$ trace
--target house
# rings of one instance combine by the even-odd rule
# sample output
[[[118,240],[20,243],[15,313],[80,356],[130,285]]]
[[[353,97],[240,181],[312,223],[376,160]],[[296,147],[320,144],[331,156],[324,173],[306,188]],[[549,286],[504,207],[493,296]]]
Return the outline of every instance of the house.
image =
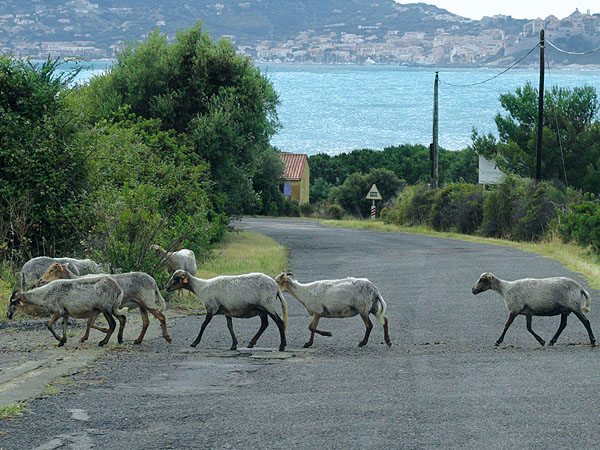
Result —
[[[303,204],[309,203],[309,195],[310,173],[309,169],[308,158],[306,154],[296,154],[282,152],[281,158],[285,165],[282,179],[280,185],[280,192],[291,200]]]

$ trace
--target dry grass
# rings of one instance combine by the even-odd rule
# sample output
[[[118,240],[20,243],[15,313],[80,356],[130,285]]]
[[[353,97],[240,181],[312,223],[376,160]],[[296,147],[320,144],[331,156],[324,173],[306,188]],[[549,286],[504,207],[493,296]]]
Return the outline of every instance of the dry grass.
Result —
[[[436,237],[456,239],[471,242],[510,246],[527,252],[539,254],[556,260],[570,270],[580,273],[585,277],[590,287],[594,289],[600,289],[600,259],[588,250],[573,244],[565,244],[556,236],[549,237],[546,241],[538,243],[526,243],[447,232],[437,232],[425,227],[403,227],[370,220],[323,220],[320,222],[328,226],[350,228],[363,228],[391,232],[406,232]]]
[[[211,258],[200,265],[197,275],[203,278],[209,278],[220,275],[235,275],[252,272],[260,272],[275,276],[288,267],[288,257],[287,250],[269,237],[253,232],[242,231],[240,232],[229,232],[224,241],[216,247]]]

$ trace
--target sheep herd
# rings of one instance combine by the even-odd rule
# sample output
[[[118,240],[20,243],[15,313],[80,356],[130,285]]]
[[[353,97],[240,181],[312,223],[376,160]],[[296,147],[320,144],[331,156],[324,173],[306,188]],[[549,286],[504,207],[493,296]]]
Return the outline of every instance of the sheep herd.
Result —
[[[157,245],[153,245],[155,252],[166,264],[172,275],[164,288],[169,292],[184,289],[191,291],[201,300],[207,311],[198,335],[190,346],[195,347],[199,344],[206,327],[215,315],[224,315],[232,339],[231,350],[237,350],[238,341],[234,331],[232,318],[247,318],[259,316],[261,320],[260,328],[248,344],[248,348],[253,348],[268,326],[270,318],[277,326],[280,336],[279,351],[285,351],[288,316],[287,304],[283,292],[288,293],[302,304],[312,318],[309,325],[310,337],[303,347],[312,347],[315,334],[331,337],[331,333],[317,329],[320,318],[344,318],[359,315],[365,324],[365,334],[358,346],[366,345],[373,327],[370,316],[374,316],[383,329],[385,344],[391,346],[385,302],[376,286],[366,278],[349,278],[299,283],[289,271],[282,273],[273,278],[260,272],[234,276],[219,276],[208,279],[196,277],[196,262],[193,252],[185,249],[174,252],[167,252]],[[118,342],[122,343],[127,311],[138,308],[142,319],[142,329],[134,344],[141,344],[149,325],[148,312],[160,322],[163,337],[167,342],[171,342],[164,313],[166,303],[153,277],[143,272],[108,274],[106,268],[89,259],[51,258],[43,256],[28,261],[21,270],[21,286],[11,294],[7,315],[10,320],[17,310],[31,305],[51,315],[47,327],[62,347],[67,341],[68,317],[87,319],[86,331],[79,342],[88,340],[91,327],[107,334],[98,344],[102,346],[108,343],[119,321]],[[573,279],[562,277],[535,279],[531,278],[512,281],[503,280],[490,273],[483,273],[472,288],[474,295],[491,289],[503,297],[509,316],[502,333],[494,345],[501,345],[508,329],[517,315],[525,315],[527,329],[542,346],[546,342],[531,329],[532,316],[561,316],[560,326],[548,345],[553,345],[566,326],[568,315],[572,313],[585,325],[591,345],[595,347],[595,338],[586,314],[590,311],[591,295]],[[62,337],[56,333],[52,325],[62,317]],[[95,322],[100,313],[107,320],[108,328],[98,326]]]

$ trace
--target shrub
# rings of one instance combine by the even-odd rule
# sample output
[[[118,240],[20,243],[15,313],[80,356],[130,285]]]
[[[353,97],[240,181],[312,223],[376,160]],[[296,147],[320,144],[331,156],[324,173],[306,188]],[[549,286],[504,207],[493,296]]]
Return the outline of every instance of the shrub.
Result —
[[[456,231],[467,234],[475,232],[480,226],[483,216],[483,201],[484,195],[481,188],[478,185],[463,183],[457,184],[450,184],[436,191],[434,197],[431,209],[430,222],[432,227],[438,231]]]
[[[390,207],[390,211],[385,213],[384,221],[387,223],[394,223],[400,225],[427,225],[432,207],[435,191],[431,189],[425,184],[417,184],[419,185],[405,187],[394,201]]]
[[[339,205],[335,204],[331,204],[326,206],[326,210],[325,212],[326,218],[334,220],[341,220],[344,216],[345,212],[343,208]]]
[[[556,227],[562,239],[568,242],[575,242],[579,245],[587,247],[588,246],[596,253],[600,253],[600,202],[589,195],[587,199],[578,204],[572,204],[566,212],[559,214]]]

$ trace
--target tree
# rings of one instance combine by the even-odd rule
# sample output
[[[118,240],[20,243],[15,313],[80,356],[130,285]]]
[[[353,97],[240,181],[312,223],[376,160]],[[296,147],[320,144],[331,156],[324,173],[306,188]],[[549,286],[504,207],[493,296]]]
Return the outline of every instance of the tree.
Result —
[[[187,137],[195,152],[210,165],[210,175],[213,182],[213,200],[219,209],[231,215],[236,215],[259,208],[262,202],[259,192],[270,192],[278,183],[280,176],[267,180],[262,178],[261,184],[253,181],[255,175],[269,165],[273,174],[281,167],[277,153],[272,151],[269,142],[279,126],[276,110],[278,98],[269,80],[245,57],[236,54],[232,45],[226,39],[214,43],[198,24],[188,30],[179,32],[173,42],[169,42],[166,36],[156,31],[150,34],[147,41],[126,47],[109,73],[94,79],[81,92],[86,111],[83,115],[92,123],[102,118],[109,118],[126,104],[135,115],[149,119],[160,119],[162,131],[173,130]]]
[[[593,177],[598,171],[600,155],[600,129],[595,119],[600,110],[600,106],[595,89],[589,86],[568,89],[555,86],[545,92],[542,150],[542,178],[549,180],[559,180],[563,183],[578,188],[585,188],[597,193],[600,189],[600,179],[593,183]],[[534,178],[536,162],[537,109],[538,95],[537,90],[528,82],[524,87],[517,88],[514,94],[508,93],[500,96],[501,105],[508,113],[504,115],[498,113],[495,119],[498,131],[498,140],[491,135],[480,136],[475,129],[472,138],[472,149],[485,156],[495,158],[502,170],[526,177]]]
[[[343,207],[349,213],[359,217],[367,217],[370,213],[370,208],[371,204],[366,200],[366,195],[373,184],[376,184],[381,195],[385,201],[391,200],[404,184],[392,171],[385,169],[374,169],[367,174],[354,173],[347,177],[342,185],[331,189],[329,195],[329,199]]]
[[[84,151],[72,143],[78,128],[77,120],[67,109],[64,100],[68,84],[77,73],[73,72],[62,75],[55,73],[59,63],[50,59],[40,65],[0,56],[0,222],[10,224],[9,236],[0,236],[1,240],[8,243],[10,251],[16,251],[23,257],[44,253],[48,254],[73,249],[77,244],[70,223],[79,219],[78,196],[88,186]],[[22,225],[11,222],[18,217]],[[17,227],[22,233],[14,233]],[[21,228],[27,223],[27,230]]]

